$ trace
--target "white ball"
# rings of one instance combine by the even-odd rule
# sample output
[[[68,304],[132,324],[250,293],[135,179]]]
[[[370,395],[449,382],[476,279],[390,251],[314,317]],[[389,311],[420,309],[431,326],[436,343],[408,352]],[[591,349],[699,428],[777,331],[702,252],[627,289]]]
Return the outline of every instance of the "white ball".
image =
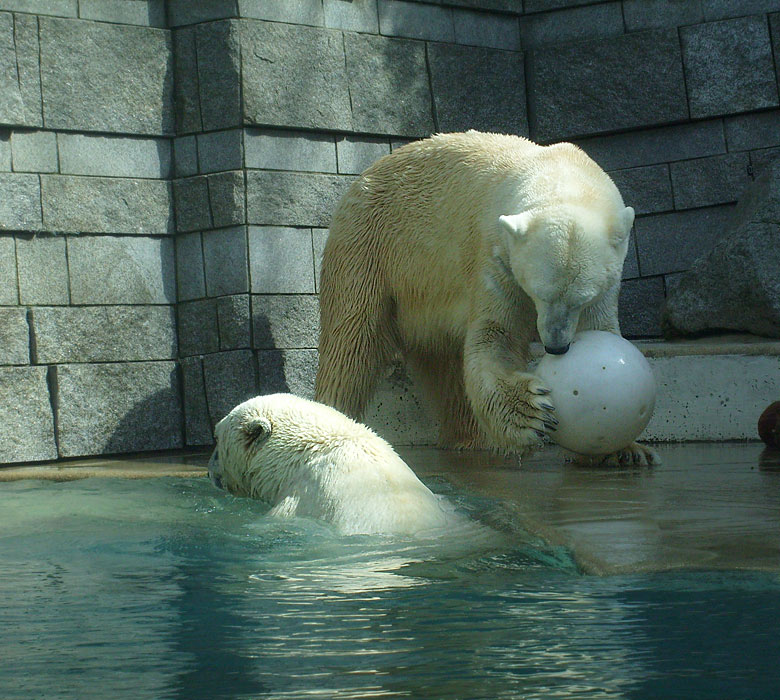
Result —
[[[630,342],[615,334],[602,331],[584,331],[576,335],[567,353],[560,355],[545,355],[537,366],[536,374],[552,392],[550,396],[559,424],[550,437],[561,446],[581,454],[594,455],[609,454],[629,445],[643,431],[653,414],[656,392],[655,381],[649,364],[641,352]]]

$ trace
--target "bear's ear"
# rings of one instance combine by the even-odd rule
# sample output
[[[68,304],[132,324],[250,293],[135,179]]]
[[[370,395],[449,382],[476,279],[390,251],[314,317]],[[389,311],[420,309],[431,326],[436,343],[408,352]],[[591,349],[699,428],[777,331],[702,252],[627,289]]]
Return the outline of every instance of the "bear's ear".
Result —
[[[272,430],[271,423],[264,417],[257,417],[241,426],[241,429],[247,446],[260,444],[270,437]]]
[[[628,240],[633,224],[635,216],[634,209],[629,206],[624,208],[620,215],[620,226],[618,230],[613,232],[611,237],[613,246],[618,248]]]
[[[622,213],[622,218],[624,226],[624,230],[629,233],[634,223],[635,216],[635,212],[633,208],[629,206],[626,206]]]
[[[518,214],[506,215],[500,216],[498,220],[503,230],[512,235],[521,237],[527,233],[532,218],[532,214],[529,210]]]

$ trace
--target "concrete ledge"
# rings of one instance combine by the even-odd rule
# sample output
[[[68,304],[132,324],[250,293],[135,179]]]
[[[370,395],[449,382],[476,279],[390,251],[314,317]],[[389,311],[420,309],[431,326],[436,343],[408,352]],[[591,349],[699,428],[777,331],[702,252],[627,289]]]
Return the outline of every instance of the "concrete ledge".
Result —
[[[767,355],[773,356],[780,355],[780,340],[765,338],[742,334],[726,334],[721,336],[705,337],[697,339],[685,339],[670,341],[636,341],[635,343],[647,358],[699,355],[705,356],[720,355],[742,355],[746,356]]]
[[[89,478],[113,478],[134,479],[167,477],[194,478],[207,476],[207,464],[210,455],[209,451],[178,452],[138,456],[124,455],[118,458],[97,458],[73,460],[0,468],[0,483],[30,479],[60,482],[71,481]]]
[[[749,440],[757,439],[757,420],[767,405],[780,399],[780,341],[743,335],[725,335],[694,340],[666,341],[637,341],[636,345],[647,357],[655,374],[658,390],[654,416],[640,439],[663,442]],[[438,425],[429,402],[403,365],[399,363],[387,375],[367,412],[366,423],[394,445],[428,446],[437,443]],[[543,352],[541,346],[536,345],[531,349],[539,358]]]

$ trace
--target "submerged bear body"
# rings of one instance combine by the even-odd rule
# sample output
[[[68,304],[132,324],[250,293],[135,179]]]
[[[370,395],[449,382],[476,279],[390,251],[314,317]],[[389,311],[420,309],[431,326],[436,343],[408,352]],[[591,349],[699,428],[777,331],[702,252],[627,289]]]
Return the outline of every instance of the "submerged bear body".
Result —
[[[444,528],[458,519],[447,502],[433,494],[385,441],[368,428],[352,420],[330,407],[289,394],[273,394],[250,399],[233,409],[215,428],[216,446],[209,464],[210,474],[217,484],[235,495],[255,498],[270,503],[274,515],[312,517],[332,524],[345,534],[366,534],[375,533],[409,535]]]

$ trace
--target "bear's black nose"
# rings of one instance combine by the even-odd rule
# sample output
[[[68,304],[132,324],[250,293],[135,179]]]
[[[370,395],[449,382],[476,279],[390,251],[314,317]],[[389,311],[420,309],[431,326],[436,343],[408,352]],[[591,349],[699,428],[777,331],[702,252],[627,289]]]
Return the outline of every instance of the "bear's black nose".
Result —
[[[545,346],[545,352],[552,355],[563,355],[569,350],[570,344],[559,346]]]

